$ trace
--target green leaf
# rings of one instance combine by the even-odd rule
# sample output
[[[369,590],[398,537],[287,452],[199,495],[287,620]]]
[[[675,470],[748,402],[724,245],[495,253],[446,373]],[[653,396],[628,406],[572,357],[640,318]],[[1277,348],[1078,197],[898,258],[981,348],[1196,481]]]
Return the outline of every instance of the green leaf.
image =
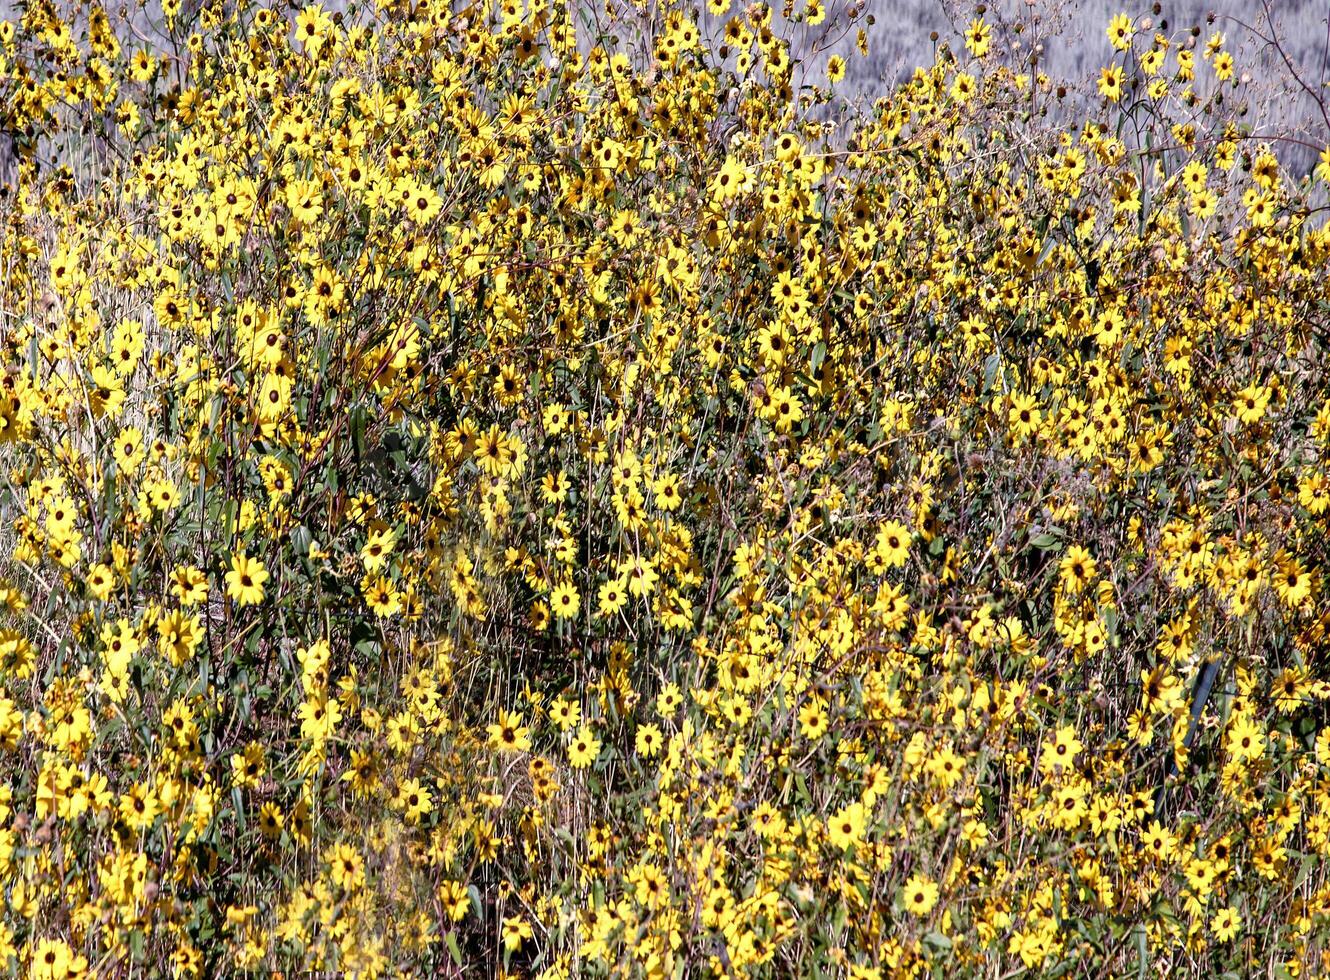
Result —
[[[953,941],[948,937],[938,931],[933,931],[926,934],[923,938],[923,942],[928,945],[939,951],[950,951],[954,945]]]
[[[796,787],[798,791],[800,800],[806,802],[811,799],[803,773],[796,771],[794,775]]]
[[[1047,260],[1053,249],[1057,243],[1055,236],[1050,236],[1045,242],[1039,255],[1036,264],[1042,266]]]
[[[362,459],[365,454],[365,436],[367,420],[367,412],[364,406],[357,404],[350,409],[350,415],[351,433],[354,452],[357,460]]]
[[[1299,871],[1293,889],[1294,892],[1298,891],[1311,874],[1313,868],[1319,868],[1321,863],[1318,855],[1312,854],[1302,854],[1301,858]]]
[[[233,786],[231,793],[237,827],[241,835],[245,834],[247,824],[241,789],[237,786]]]

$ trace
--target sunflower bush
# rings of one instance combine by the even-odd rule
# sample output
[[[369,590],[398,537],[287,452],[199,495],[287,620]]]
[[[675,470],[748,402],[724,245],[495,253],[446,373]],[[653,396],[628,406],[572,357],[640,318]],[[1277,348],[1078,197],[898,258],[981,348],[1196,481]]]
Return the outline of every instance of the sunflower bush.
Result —
[[[817,3],[586,8],[559,0],[378,0],[345,8],[165,0],[141,21],[91,5],[28,0],[0,28],[0,123],[19,160],[0,201],[0,755],[0,965],[27,977],[198,976],[272,970],[451,976],[1303,976],[1330,970],[1330,634],[1330,239],[1316,182],[1330,180],[1330,151],[1301,179],[1243,121],[1243,90],[1224,38],[1124,14],[1107,25],[1102,73],[1083,81],[1050,79],[978,11],[953,46],[873,101],[842,99],[835,85],[875,29],[863,6]],[[790,37],[813,29],[852,46],[814,73]]]

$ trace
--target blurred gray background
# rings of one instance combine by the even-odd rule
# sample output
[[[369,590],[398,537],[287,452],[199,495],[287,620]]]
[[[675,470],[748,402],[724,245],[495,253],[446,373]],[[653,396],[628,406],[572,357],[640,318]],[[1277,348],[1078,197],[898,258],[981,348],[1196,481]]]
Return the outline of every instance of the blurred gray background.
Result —
[[[1027,64],[1032,51],[1040,46],[1040,67],[1057,81],[1068,81],[1092,99],[1099,70],[1117,55],[1104,34],[1110,18],[1120,12],[1132,15],[1138,34],[1164,33],[1176,44],[1187,41],[1190,27],[1199,26],[1198,50],[1216,30],[1226,35],[1226,48],[1236,56],[1236,77],[1248,79],[1225,98],[1249,106],[1243,120],[1258,135],[1281,135],[1305,143],[1279,142],[1280,158],[1296,177],[1307,173],[1316,161],[1316,149],[1330,143],[1330,113],[1324,111],[1330,91],[1330,0],[1269,0],[1268,8],[1259,0],[1127,0],[990,0],[985,4],[955,0],[826,0],[827,20],[815,28],[781,19],[782,0],[769,0],[777,11],[772,29],[789,40],[796,63],[795,83],[824,79],[827,59],[835,53],[845,58],[847,75],[835,89],[843,105],[866,104],[909,76],[916,66],[932,64],[937,46],[946,43],[964,58],[962,32],[981,7],[993,31],[994,56],[1010,64]],[[650,43],[640,16],[628,11],[626,0],[580,0],[581,19],[647,55]],[[112,1],[104,5],[114,22],[129,20],[138,36],[167,44],[160,28],[160,6]],[[748,0],[732,0],[727,17],[711,17],[701,2],[694,4],[704,36],[719,45],[726,18],[742,11]],[[1213,83],[1213,73],[1197,56],[1197,88],[1203,95]],[[863,58],[855,48],[858,29],[868,32],[869,55]],[[354,0],[323,0],[325,10],[347,10]],[[15,17],[17,0],[0,0],[0,16]],[[85,7],[79,0],[56,0],[66,15]],[[274,0],[275,5],[295,12],[306,0]],[[1065,104],[1068,113],[1082,112],[1075,91]],[[594,29],[579,34],[587,45],[594,43]],[[806,0],[792,0],[792,10],[802,10]],[[185,0],[185,8],[196,8],[201,0]],[[1283,54],[1268,41],[1278,37]],[[5,156],[5,140],[0,137],[0,157]]]
[[[1121,56],[1109,43],[1105,31],[1112,16],[1123,12],[1134,18],[1138,47],[1156,32],[1166,35],[1176,46],[1186,43],[1193,27],[1198,27],[1195,88],[1203,96],[1215,85],[1213,73],[1199,55],[1215,31],[1225,35],[1224,47],[1234,55],[1237,87],[1226,92],[1226,99],[1249,107],[1242,119],[1256,135],[1288,136],[1319,148],[1330,143],[1330,86],[1330,0],[1270,0],[1268,8],[1258,0],[1127,0],[990,0],[985,4],[947,0],[861,0],[862,10],[844,39],[816,53],[817,41],[804,42],[808,77],[823,73],[827,56],[837,52],[847,59],[847,77],[838,88],[848,103],[860,97],[872,98],[909,77],[915,66],[931,64],[936,46],[949,42],[953,52],[965,57],[961,35],[982,6],[993,31],[994,52],[1009,64],[1025,64],[1038,47],[1040,68],[1057,82],[1068,81],[1093,100],[1100,69]],[[1275,148],[1295,177],[1305,175],[1316,163],[1317,152],[1310,147],[1281,141]],[[854,49],[856,28],[864,26],[869,14],[877,22],[868,30],[870,55],[862,58]],[[1075,115],[1084,105],[1072,96],[1065,105]],[[843,0],[827,8],[833,13],[848,6]],[[811,29],[795,26],[795,37]]]

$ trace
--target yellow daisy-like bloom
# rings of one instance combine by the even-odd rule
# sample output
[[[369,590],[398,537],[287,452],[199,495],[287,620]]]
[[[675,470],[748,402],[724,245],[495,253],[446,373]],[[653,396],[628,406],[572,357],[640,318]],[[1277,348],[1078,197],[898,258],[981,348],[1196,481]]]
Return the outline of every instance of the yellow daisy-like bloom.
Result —
[[[1096,577],[1097,567],[1095,560],[1087,549],[1079,545],[1070,546],[1059,563],[1059,576],[1063,587],[1072,592],[1080,592]]]
[[[599,753],[602,744],[589,727],[584,725],[580,729],[569,746],[568,751],[570,765],[576,769],[583,769],[592,764]]]
[[[548,714],[551,721],[562,731],[568,731],[580,722],[581,710],[579,703],[558,696],[550,704]]]
[[[400,786],[398,797],[399,805],[408,821],[412,823],[419,823],[422,818],[431,812],[433,805],[432,795],[419,779],[409,779]]]
[[[838,851],[861,844],[864,835],[866,819],[866,811],[862,802],[855,802],[841,809],[827,821],[827,832],[829,840]]]
[[[1253,383],[1238,393],[1234,400],[1233,411],[1239,422],[1246,424],[1252,424],[1261,420],[1271,399],[1271,392],[1266,386]]]
[[[614,615],[626,604],[628,596],[626,584],[623,578],[619,577],[611,580],[601,585],[598,591],[598,605],[597,612],[599,616],[606,617]]]
[[[1098,90],[1100,94],[1111,101],[1116,102],[1120,99],[1123,93],[1123,70],[1118,64],[1102,68],[1100,80],[1098,82]]]
[[[930,878],[917,872],[907,880],[903,893],[903,903],[907,911],[918,916],[927,915],[937,903],[939,896],[939,889],[936,883]]]
[[[819,739],[827,730],[830,719],[825,702],[818,698],[811,698],[801,709],[798,716],[803,734],[810,739]]]
[[[1318,162],[1314,172],[1318,180],[1325,182],[1330,183],[1330,145],[1327,145],[1321,152],[1318,158]]]
[[[183,607],[198,604],[206,599],[208,590],[207,581],[202,571],[192,566],[185,566],[181,565],[171,572],[171,590]]]
[[[879,528],[875,543],[875,552],[882,565],[889,568],[901,567],[908,559],[911,540],[910,530],[900,521],[887,521]]]
[[[531,925],[524,919],[520,917],[506,917],[503,922],[503,943],[506,951],[513,952],[519,948],[524,940],[532,938],[533,933]]]
[[[242,751],[232,755],[231,760],[233,785],[240,788],[256,787],[266,771],[266,754],[262,745],[256,742],[250,742]]]
[[[644,724],[638,728],[635,740],[636,751],[645,758],[651,758],[659,754],[663,743],[663,737],[660,728],[653,724]]]
[[[496,749],[507,752],[517,752],[530,750],[531,744],[529,729],[522,722],[522,717],[518,713],[500,709],[498,721],[487,726],[487,732],[489,736],[489,744]]]
[[[325,41],[327,32],[332,21],[321,5],[316,4],[305,7],[297,17],[295,35],[310,55],[317,56]]]
[[[231,562],[231,570],[227,572],[225,578],[228,595],[239,605],[250,605],[262,602],[264,598],[264,584],[269,580],[269,574],[260,561],[250,558],[242,552],[233,555]]]
[[[1042,419],[1042,412],[1037,406],[1037,401],[1034,396],[1023,394],[1014,394],[1011,400],[1011,406],[1008,412],[1008,424],[1013,436],[1018,440],[1037,433]]]
[[[364,881],[364,863],[362,855],[347,843],[339,843],[333,847],[329,859],[329,869],[331,878],[336,886],[348,892],[356,891]]]
[[[1124,51],[1130,48],[1134,32],[1130,16],[1124,13],[1119,13],[1112,18],[1106,32],[1109,40],[1115,49]]]
[[[1219,910],[1211,921],[1211,928],[1219,942],[1226,942],[1233,938],[1242,928],[1242,920],[1238,909],[1232,906],[1228,906]]]
[[[576,617],[580,608],[580,598],[577,590],[569,581],[564,581],[553,588],[550,598],[550,608],[557,619],[572,619]]]
[[[157,68],[157,61],[148,51],[141,49],[132,56],[130,63],[130,75],[133,80],[139,82],[145,82],[151,79]]]
[[[991,43],[991,29],[987,23],[981,19],[977,18],[970,22],[965,33],[965,45],[975,57],[983,57],[989,50]]]

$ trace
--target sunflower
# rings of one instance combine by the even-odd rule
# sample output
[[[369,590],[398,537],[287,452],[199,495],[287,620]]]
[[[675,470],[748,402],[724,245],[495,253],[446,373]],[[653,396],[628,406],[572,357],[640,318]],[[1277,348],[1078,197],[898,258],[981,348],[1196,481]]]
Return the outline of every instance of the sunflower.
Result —
[[[550,596],[550,606],[554,616],[560,620],[577,618],[580,607],[580,599],[577,589],[571,582],[564,580],[554,587]]]
[[[927,915],[937,903],[939,896],[939,889],[936,883],[930,878],[920,873],[916,873],[907,880],[903,892],[903,903],[907,911],[917,916]]]
[[[1219,942],[1228,942],[1242,929],[1242,918],[1237,908],[1233,906],[1227,906],[1219,910],[1211,920],[1211,929]]]
[[[231,568],[225,575],[228,596],[240,606],[262,603],[265,594],[264,585],[269,578],[269,574],[260,561],[249,557],[242,552],[232,555]]]
[[[523,724],[522,716],[516,712],[500,709],[497,722],[488,725],[489,745],[502,752],[522,752],[530,749],[531,741],[529,729]]]
[[[599,753],[601,745],[600,741],[588,726],[583,725],[579,730],[568,748],[568,754],[570,765],[576,769],[582,769],[591,765]]]

